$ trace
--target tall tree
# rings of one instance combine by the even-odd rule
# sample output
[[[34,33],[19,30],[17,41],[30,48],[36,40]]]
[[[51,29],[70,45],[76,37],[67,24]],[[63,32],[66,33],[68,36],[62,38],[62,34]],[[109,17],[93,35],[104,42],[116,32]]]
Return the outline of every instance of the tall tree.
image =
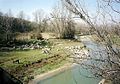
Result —
[[[33,13],[34,19],[34,20],[37,24],[38,25],[37,28],[37,32],[41,33],[42,31],[42,21],[44,20],[45,16],[44,12],[41,8],[41,10],[37,10]]]
[[[22,11],[20,11],[17,16],[17,17],[21,19],[25,19],[25,13]]]
[[[75,31],[74,28],[74,21],[71,17],[73,16],[71,16],[71,12],[70,12],[67,10],[66,9],[62,4],[61,6],[59,2],[57,6],[56,5],[51,14],[51,15],[53,19],[52,23],[54,27],[54,31],[57,33],[59,38],[73,38],[74,36]]]

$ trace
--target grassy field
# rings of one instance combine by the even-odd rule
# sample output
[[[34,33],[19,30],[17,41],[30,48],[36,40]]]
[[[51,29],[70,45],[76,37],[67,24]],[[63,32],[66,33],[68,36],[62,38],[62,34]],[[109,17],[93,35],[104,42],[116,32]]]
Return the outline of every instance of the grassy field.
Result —
[[[49,46],[51,47],[50,53],[48,54],[43,53],[43,50],[42,49],[30,50],[25,50],[27,51],[22,50],[16,51],[17,50],[7,52],[3,51],[5,52],[0,51],[0,66],[2,67],[17,78],[19,78],[21,81],[26,82],[27,82],[35,76],[39,74],[44,73],[51,70],[58,68],[66,63],[67,63],[66,58],[67,54],[68,56],[69,54],[65,49],[65,47],[74,46],[79,46],[83,47],[84,45],[82,43],[71,40],[57,39],[49,39],[49,42],[53,45]],[[19,62],[15,62],[17,61],[19,60]]]
[[[16,51],[4,52],[0,52],[0,62],[1,64],[0,65],[4,66],[2,67],[10,68],[10,69],[15,67],[16,66],[20,66],[24,64],[28,64],[38,60],[39,59],[49,57],[47,55],[43,54],[42,53],[40,50],[29,50],[27,51]],[[15,63],[12,62],[16,60],[19,60],[20,63],[17,64]]]

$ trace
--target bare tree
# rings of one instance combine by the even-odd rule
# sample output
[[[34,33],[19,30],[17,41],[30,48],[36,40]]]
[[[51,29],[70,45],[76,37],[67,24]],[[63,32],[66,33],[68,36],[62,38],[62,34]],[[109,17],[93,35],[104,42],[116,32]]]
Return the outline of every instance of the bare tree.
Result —
[[[20,11],[17,16],[17,17],[21,19],[25,19],[25,13],[22,11]]]
[[[6,40],[10,40],[12,37],[12,28],[13,22],[12,24],[13,18],[12,19],[13,15],[11,9],[9,9],[9,11],[2,17],[3,19],[3,23],[5,24],[5,28],[3,29],[5,33],[6,31],[5,35],[6,34],[5,36]]]
[[[75,28],[74,24],[74,20],[70,17],[73,17],[71,16],[71,12],[67,10],[66,9],[62,4],[61,6],[59,2],[57,6],[55,6],[54,10],[53,8],[53,13],[52,11],[51,15],[53,19],[52,18],[52,23],[54,27],[53,27],[55,32],[57,33],[59,38],[73,38],[74,37],[75,29],[73,28]]]
[[[107,13],[109,9],[108,7],[110,7],[110,9],[112,12],[113,13],[117,13],[119,17],[119,11],[114,8],[114,5],[116,4],[112,5],[112,3],[115,3],[119,4],[119,1],[117,0],[97,0],[98,6],[98,7],[95,19],[93,20],[93,18],[89,15],[88,10],[87,12],[85,8],[82,4],[82,0],[62,0],[62,1],[66,8],[72,12],[74,14],[80,18],[85,22],[88,24],[92,31],[96,32],[95,33],[99,38],[100,42],[104,42],[105,43],[104,47],[105,45],[105,51],[107,52],[106,55],[103,55],[104,52],[98,53],[100,56],[100,58],[92,58],[95,56],[92,56],[85,59],[90,60],[91,60],[92,63],[87,63],[87,64],[84,62],[79,63],[85,68],[91,71],[94,75],[98,77],[99,76],[103,77],[104,78],[112,81],[113,83],[114,84],[118,84],[120,83],[119,79],[120,81],[120,49],[116,47],[113,47],[113,41],[112,43],[111,33],[107,32],[109,31],[104,31],[106,30],[104,29],[109,27],[108,25],[108,21],[112,20],[110,21],[114,23],[117,25],[119,25],[119,21],[114,18],[112,14]],[[105,19],[106,15],[104,14],[107,14],[110,18],[110,19],[108,18],[107,20]],[[103,32],[102,30],[101,32],[99,28],[103,27],[102,28]],[[98,21],[95,25],[94,21]],[[118,30],[120,27],[117,26]],[[83,58],[79,58],[77,59],[81,59]],[[76,63],[78,63],[78,62],[76,60]],[[100,66],[103,65],[104,67]],[[102,26],[99,25],[101,24]],[[105,21],[102,21],[103,20]]]
[[[37,31],[40,33],[42,32],[42,23],[45,17],[45,14],[43,10],[41,9],[42,10],[37,10],[33,13],[34,19],[34,20],[38,25]]]
[[[7,13],[4,15],[7,17],[13,17],[13,15],[11,9],[9,9]]]

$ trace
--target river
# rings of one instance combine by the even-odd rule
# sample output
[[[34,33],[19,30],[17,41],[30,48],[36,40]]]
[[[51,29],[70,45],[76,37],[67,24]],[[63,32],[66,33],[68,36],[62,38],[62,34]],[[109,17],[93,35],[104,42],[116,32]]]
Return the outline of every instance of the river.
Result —
[[[77,65],[72,68],[68,70],[62,72],[46,79],[40,81],[36,84],[98,84],[101,79],[100,78],[96,79],[98,78],[89,78],[85,76],[92,76],[91,72],[89,72],[86,70],[82,68],[80,67],[82,66]],[[82,42],[86,45],[86,47],[90,49],[89,53],[91,54],[89,55],[93,55],[97,58],[100,58],[101,54],[99,57],[98,54],[99,56],[98,52],[101,51],[104,53],[105,51],[104,52],[104,47],[95,43],[91,40],[89,36],[84,37],[83,35],[83,37],[81,36],[80,38]],[[97,55],[96,53],[97,51]]]

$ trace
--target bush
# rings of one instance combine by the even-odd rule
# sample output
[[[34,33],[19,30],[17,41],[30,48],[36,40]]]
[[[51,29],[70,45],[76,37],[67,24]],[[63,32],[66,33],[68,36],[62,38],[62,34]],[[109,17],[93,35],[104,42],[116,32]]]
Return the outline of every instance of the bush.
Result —
[[[41,34],[40,33],[36,35],[38,41],[39,40],[43,40],[43,38]]]
[[[60,38],[67,39],[73,39],[75,34],[75,27],[73,22],[72,21],[68,21],[66,26],[63,30],[62,28],[62,31],[60,35]]]

